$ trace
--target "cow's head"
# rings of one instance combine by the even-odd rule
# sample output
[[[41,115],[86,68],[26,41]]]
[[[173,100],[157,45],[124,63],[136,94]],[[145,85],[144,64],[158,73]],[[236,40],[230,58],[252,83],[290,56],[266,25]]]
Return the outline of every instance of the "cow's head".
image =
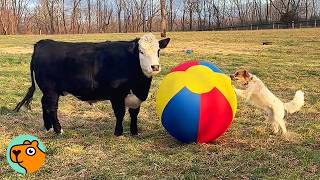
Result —
[[[170,38],[165,39],[158,41],[153,34],[150,33],[145,35],[140,38],[138,42],[139,48],[139,54],[140,64],[142,71],[147,77],[151,77],[157,74],[161,71],[161,67],[159,62],[160,50],[161,49],[166,48],[170,40]]]

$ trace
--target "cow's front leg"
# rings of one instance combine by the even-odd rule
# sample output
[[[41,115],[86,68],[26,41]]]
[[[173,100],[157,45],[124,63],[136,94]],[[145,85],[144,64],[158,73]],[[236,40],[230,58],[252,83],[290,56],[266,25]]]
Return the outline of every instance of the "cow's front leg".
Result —
[[[136,108],[138,109],[129,109],[130,117],[131,118],[130,131],[132,136],[137,135],[138,135],[137,121],[137,117],[139,113],[140,109],[140,107]]]
[[[116,119],[116,125],[114,133],[114,135],[119,136],[121,136],[123,133],[123,128],[122,124],[125,113],[125,109],[124,98],[116,98],[112,100],[111,99],[112,106]]]

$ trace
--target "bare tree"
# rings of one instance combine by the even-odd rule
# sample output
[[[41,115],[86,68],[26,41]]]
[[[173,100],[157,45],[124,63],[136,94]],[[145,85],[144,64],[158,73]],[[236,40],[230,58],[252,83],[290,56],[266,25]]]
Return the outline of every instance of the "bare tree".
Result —
[[[247,25],[268,22],[276,22],[280,21],[288,24],[294,21],[312,20],[312,25],[319,23],[313,20],[320,20],[320,13],[319,0],[160,0],[74,0],[70,1],[62,0],[0,0],[0,34],[47,33],[55,34],[68,33],[85,33],[108,32],[130,32],[161,31],[163,36],[166,34],[167,28],[171,31],[178,30],[204,30],[242,24]]]
[[[173,13],[174,15],[173,5],[174,1],[172,0],[169,1],[169,5],[170,11],[169,12],[170,16],[170,20],[169,23],[170,21],[169,26],[170,27],[169,30],[172,31],[173,31],[173,19],[174,21]]]
[[[161,8],[161,37],[166,37],[167,26],[167,22],[166,7],[166,1],[164,0],[160,0]]]
[[[91,16],[91,0],[87,0],[87,12],[88,26],[87,32],[90,33],[91,33],[91,22],[92,24],[91,19],[92,19]]]
[[[121,23],[121,15],[123,7],[123,0],[116,0],[117,13],[118,23],[118,32],[122,32],[121,26],[122,28]]]
[[[189,29],[191,32],[193,25],[193,17],[194,7],[195,7],[194,5],[196,1],[192,0],[187,0],[187,3],[189,15]]]
[[[296,21],[298,18],[298,11],[300,8],[300,4],[301,6],[300,0],[280,0],[276,1],[274,0],[270,0],[270,2],[271,4],[278,13],[280,16],[280,20],[283,22],[289,22]]]

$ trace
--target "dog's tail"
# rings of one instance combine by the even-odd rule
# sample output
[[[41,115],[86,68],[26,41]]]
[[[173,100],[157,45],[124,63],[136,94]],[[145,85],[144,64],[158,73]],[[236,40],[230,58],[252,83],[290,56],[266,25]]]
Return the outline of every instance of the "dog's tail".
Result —
[[[33,60],[31,60],[30,67],[31,79],[32,83],[31,87],[29,87],[27,94],[25,96],[22,101],[18,103],[14,110],[14,111],[18,112],[23,105],[25,105],[28,109],[32,109],[30,107],[30,102],[32,101],[33,95],[35,91],[36,87],[35,86],[35,82],[33,72],[34,74],[33,67]]]
[[[289,103],[284,103],[284,107],[287,111],[289,113],[293,113],[299,110],[300,110],[300,109],[304,104],[304,92],[303,92],[300,90],[298,90],[295,94],[295,95],[292,101],[288,102]]]

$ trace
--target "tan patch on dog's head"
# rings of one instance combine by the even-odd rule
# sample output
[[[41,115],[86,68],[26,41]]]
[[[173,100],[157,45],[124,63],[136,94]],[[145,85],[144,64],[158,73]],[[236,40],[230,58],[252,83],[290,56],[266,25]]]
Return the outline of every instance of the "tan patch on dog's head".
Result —
[[[251,79],[252,79],[252,75],[246,70],[240,70],[236,71],[233,75],[230,75],[231,80],[241,83],[242,85],[246,87]]]

